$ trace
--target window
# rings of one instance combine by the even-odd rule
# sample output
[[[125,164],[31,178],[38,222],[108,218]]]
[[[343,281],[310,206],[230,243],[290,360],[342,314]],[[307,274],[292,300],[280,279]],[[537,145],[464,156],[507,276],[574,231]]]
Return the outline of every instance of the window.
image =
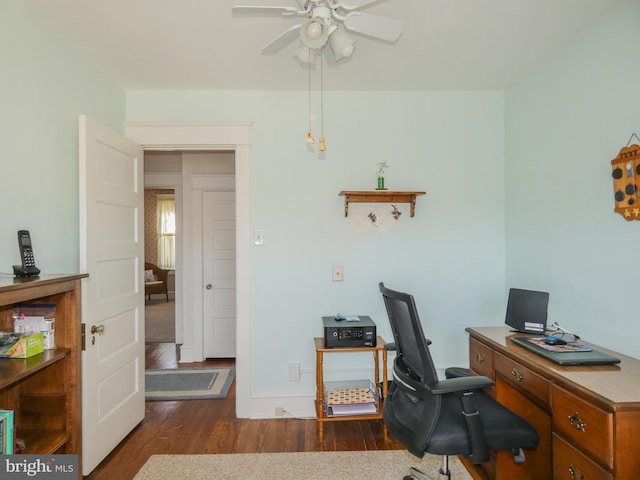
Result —
[[[175,269],[175,235],[176,231],[175,212],[175,196],[170,194],[157,194],[157,217],[158,223],[157,227],[158,239],[158,267],[165,269]]]

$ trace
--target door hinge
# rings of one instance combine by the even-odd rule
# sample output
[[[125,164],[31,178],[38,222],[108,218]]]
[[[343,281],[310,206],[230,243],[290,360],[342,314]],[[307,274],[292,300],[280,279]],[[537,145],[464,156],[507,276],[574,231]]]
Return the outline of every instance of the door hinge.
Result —
[[[81,325],[81,351],[85,351],[86,349],[85,339],[86,337],[85,332],[85,328],[86,326],[83,322]]]

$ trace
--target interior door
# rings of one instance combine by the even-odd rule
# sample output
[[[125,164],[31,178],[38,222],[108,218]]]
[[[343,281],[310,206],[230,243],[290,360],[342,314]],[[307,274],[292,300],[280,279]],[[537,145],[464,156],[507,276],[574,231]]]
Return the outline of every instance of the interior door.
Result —
[[[88,475],[144,417],[144,295],[143,277],[144,265],[143,212],[143,151],[141,147],[85,116],[81,116],[79,122],[80,159],[79,172],[80,194],[80,270],[90,275],[82,284],[82,321],[85,325],[86,348],[82,355],[83,475]]]
[[[203,292],[203,322],[204,340],[203,351],[205,358],[235,358],[236,354],[236,260],[235,237],[236,230],[235,215],[235,192],[217,192],[203,191],[202,198]]]

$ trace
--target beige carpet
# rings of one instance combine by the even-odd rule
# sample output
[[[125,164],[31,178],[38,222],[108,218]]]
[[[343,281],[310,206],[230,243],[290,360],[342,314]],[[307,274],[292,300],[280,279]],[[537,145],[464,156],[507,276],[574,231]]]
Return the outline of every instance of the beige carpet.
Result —
[[[175,342],[175,303],[172,299],[167,303],[165,298],[156,299],[152,296],[152,301],[145,300],[145,341],[148,343],[167,342],[171,343]]]
[[[404,451],[398,450],[384,451],[328,452],[204,455],[152,455],[133,480],[173,480],[178,479],[201,480],[325,480],[400,480],[409,473],[409,469],[412,465],[437,480],[441,457],[427,455],[421,460]],[[449,462],[453,480],[471,480],[472,478],[456,457],[452,457]]]

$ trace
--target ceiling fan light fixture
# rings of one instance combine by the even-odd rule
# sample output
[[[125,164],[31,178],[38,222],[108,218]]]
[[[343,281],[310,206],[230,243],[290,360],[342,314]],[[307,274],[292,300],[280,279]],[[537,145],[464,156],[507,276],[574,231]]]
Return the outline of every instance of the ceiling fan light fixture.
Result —
[[[339,61],[349,57],[353,54],[355,42],[345,32],[340,29],[335,29],[329,37],[329,43],[334,55],[335,61]]]
[[[304,23],[300,29],[300,39],[305,46],[310,49],[317,49],[323,47],[326,43],[329,37],[329,26],[322,17],[313,17]]]
[[[305,65],[310,64],[315,64],[316,58],[316,50],[308,48],[303,43],[296,51],[295,55],[298,60]]]

